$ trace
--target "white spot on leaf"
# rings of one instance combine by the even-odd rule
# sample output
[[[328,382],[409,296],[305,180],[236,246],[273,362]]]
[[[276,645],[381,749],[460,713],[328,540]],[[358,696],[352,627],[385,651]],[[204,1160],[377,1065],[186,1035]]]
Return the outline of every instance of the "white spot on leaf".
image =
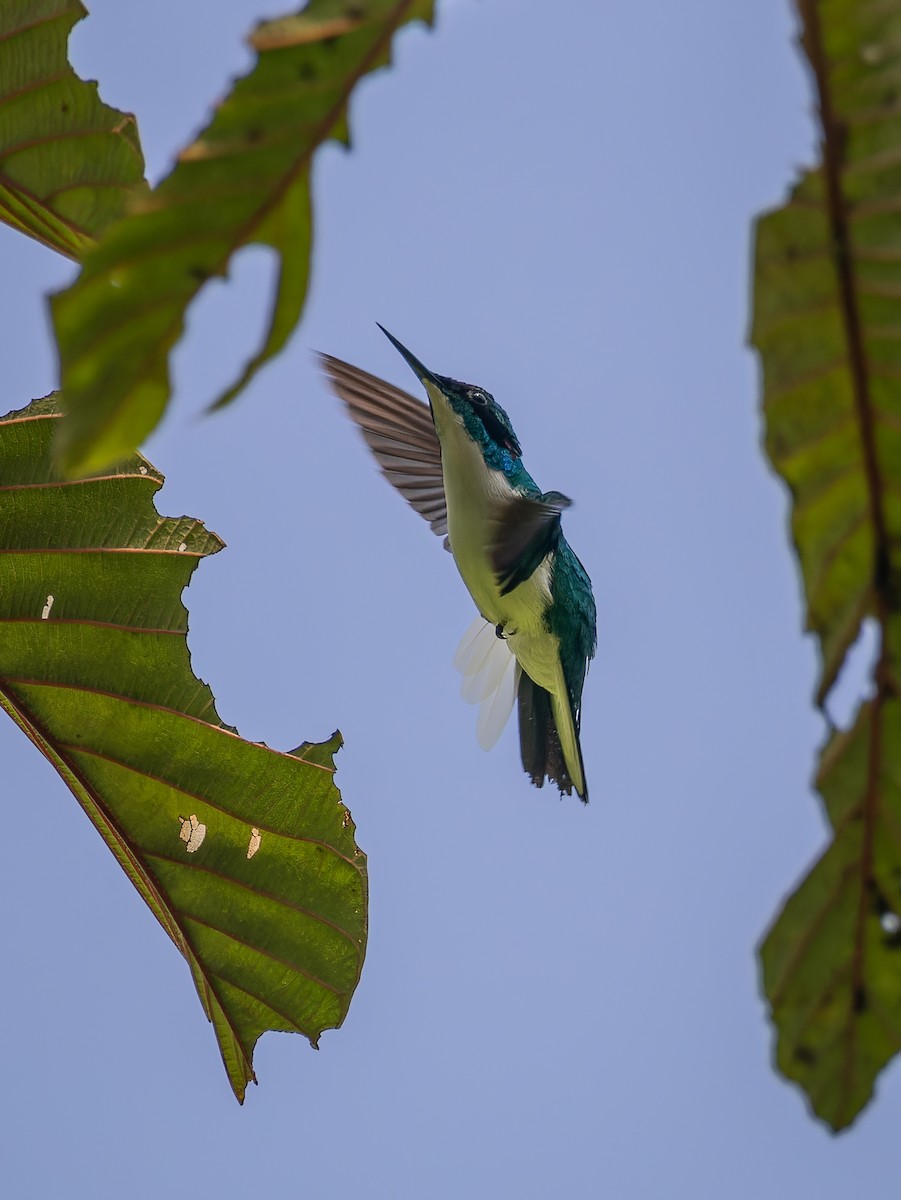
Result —
[[[47,620],[49,616],[54,603],[54,597],[52,594],[48,594],[46,602],[42,609],[41,618],[43,620]]]
[[[143,465],[139,467],[139,473],[142,475],[147,475],[148,471],[147,467]]]
[[[885,934],[889,936],[896,936],[901,930],[901,918],[894,912],[888,911],[883,913],[880,919],[882,928]]]
[[[187,543],[183,542],[179,545],[178,550],[180,552],[184,552],[187,548]]]
[[[206,825],[200,822],[195,813],[188,818],[180,817],[181,827],[179,836],[186,844],[187,853],[193,853],[202,845],[207,829]]]
[[[261,840],[261,834],[259,828],[253,827],[252,829],[247,851],[246,859],[251,859],[260,848]]]

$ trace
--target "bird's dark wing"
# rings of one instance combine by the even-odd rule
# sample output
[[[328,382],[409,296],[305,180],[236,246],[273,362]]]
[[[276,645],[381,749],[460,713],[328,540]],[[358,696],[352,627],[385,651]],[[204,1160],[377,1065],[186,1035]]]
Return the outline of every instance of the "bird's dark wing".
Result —
[[[344,401],[351,416],[360,429],[383,474],[439,536],[446,536],[448,529],[440,446],[428,405],[380,379],[329,355],[321,354],[320,361],[336,394]]]
[[[506,595],[530,577],[545,557],[555,546],[560,535],[560,513],[573,503],[559,492],[550,492],[536,497],[521,495],[498,504],[492,523],[493,531],[489,551],[501,594]]]

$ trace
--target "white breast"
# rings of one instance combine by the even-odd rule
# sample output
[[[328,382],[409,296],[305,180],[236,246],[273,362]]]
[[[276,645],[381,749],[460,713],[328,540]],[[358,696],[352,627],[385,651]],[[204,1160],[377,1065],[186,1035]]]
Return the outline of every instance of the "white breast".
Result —
[[[516,495],[503,472],[486,469],[479,447],[469,438],[461,420],[439,393],[432,396],[437,430],[441,444],[450,546],[461,575],[482,616],[493,625],[504,626],[510,648],[531,678],[549,691],[556,692],[560,686],[558,640],[549,634],[544,624],[543,616],[551,600],[547,560],[541,564],[529,579],[505,596],[501,596],[487,550],[491,535],[487,517],[497,503]]]

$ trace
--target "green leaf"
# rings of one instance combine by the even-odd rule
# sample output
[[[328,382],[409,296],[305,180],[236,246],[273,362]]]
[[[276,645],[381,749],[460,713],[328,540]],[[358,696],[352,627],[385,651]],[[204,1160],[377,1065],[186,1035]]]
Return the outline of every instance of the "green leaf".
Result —
[[[193,518],[160,518],[152,502],[164,478],[139,455],[116,471],[73,482],[62,479],[52,465],[51,440],[60,418],[53,396],[0,420],[0,704],[56,768],[186,960],[216,1035],[232,1087],[240,1101],[253,1074],[252,1052],[259,1035],[267,1029],[302,1032],[314,1046],[323,1030],[341,1025],[360,974],[366,943],[367,886],[364,856],[355,845],[353,823],[333,783],[334,758],[341,736],[285,754],[243,740],[217,717],[212,692],[191,671],[186,641],[187,615],[180,596],[200,558],[220,550],[223,543]]]
[[[863,704],[851,731],[834,735],[823,755],[817,782],[836,836],[786,904],[761,947],[764,983],[779,1033],[775,1059],[781,1072],[804,1087],[814,1111],[835,1130],[845,1127],[870,1099],[876,1076],[901,1046],[901,856],[898,849],[901,826],[901,784],[897,747],[901,746],[901,703],[895,698]],[[901,634],[897,620],[892,634]]]
[[[822,650],[817,702],[824,705],[865,619],[874,618],[880,633],[872,699],[861,705],[850,732],[833,731],[822,752],[817,781],[833,831],[832,842],[785,905],[761,946],[764,982],[777,1032],[776,1062],[783,1073],[803,1086],[814,1112],[835,1130],[848,1126],[868,1100],[877,1074],[901,1047],[901,804],[901,724],[897,700],[901,669],[901,224],[901,97],[897,84],[897,47],[901,33],[901,0],[878,5],[842,0],[799,0],[803,41],[818,93],[822,138],[822,164],[802,177],[785,207],[761,218],[757,225],[753,339],[762,360],[767,451],[792,495],[792,530],[804,584],[808,624]]]
[[[123,215],[127,195],[144,191],[143,160],[134,118],[102,103],[97,95],[97,84],[80,81],[67,61],[67,41],[73,25],[87,14],[80,0],[5,0],[0,6],[0,219],[69,257],[80,259],[107,225]]]
[[[169,353],[182,335],[186,309],[207,280],[225,274],[232,255],[249,243],[271,246],[279,257],[280,271],[268,327],[262,346],[214,406],[229,402],[285,343],[300,318],[307,290],[311,241],[309,170],[313,150],[328,138],[346,139],[346,110],[350,94],[361,76],[388,62],[392,36],[404,21],[432,18],[432,0],[313,0],[299,15],[261,24],[250,40],[259,57],[250,74],[238,80],[198,139],[181,153],[173,172],[149,195],[135,198],[129,213],[86,258],[78,280],[52,300],[67,417],[59,434],[60,459],[69,473],[95,469],[128,456],[156,425],[170,399]]]

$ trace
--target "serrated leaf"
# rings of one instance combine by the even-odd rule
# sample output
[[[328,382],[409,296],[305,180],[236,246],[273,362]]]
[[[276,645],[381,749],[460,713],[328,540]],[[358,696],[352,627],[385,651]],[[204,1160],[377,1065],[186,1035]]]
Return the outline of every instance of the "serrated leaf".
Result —
[[[416,18],[431,19],[432,0],[313,0],[299,15],[260,24],[250,41],[259,56],[250,74],[238,80],[201,135],[182,152],[172,173],[149,195],[135,199],[128,216],[108,231],[101,244],[86,257],[78,280],[52,300],[67,418],[60,431],[59,449],[65,469],[73,474],[120,460],[138,446],[160,419],[170,396],[169,355],[182,334],[186,309],[207,280],[225,274],[232,255],[248,244],[266,244],[277,252],[280,270],[268,328],[261,347],[215,404],[228,403],[284,344],[300,318],[307,290],[311,240],[309,169],[313,151],[328,138],[346,139],[346,108],[352,90],[362,76],[388,62],[392,36],[401,24]]]
[[[835,734],[823,754],[818,781],[835,834],[824,854],[787,902],[761,948],[764,985],[779,1033],[775,1060],[780,1070],[804,1089],[815,1113],[835,1130],[845,1128],[869,1100],[877,1075],[901,1046],[901,776],[893,746],[901,745],[901,703],[895,699],[864,703],[850,732]]]
[[[355,845],[353,823],[332,781],[340,734],[321,744],[305,743],[290,755],[245,741],[219,720],[210,688],[192,674],[186,641],[187,615],[180,596],[201,557],[221,550],[222,542],[193,518],[160,518],[152,502],[164,478],[139,455],[114,472],[73,482],[62,479],[52,465],[51,434],[60,417],[53,397],[0,420],[0,704],[53,763],[190,966],[203,1006],[214,1026],[230,1081],[239,1101],[253,1076],[252,1053],[259,1035],[269,1029],[301,1032],[315,1045],[322,1031],[342,1023],[361,971],[366,941],[367,900],[365,858]]]
[[[122,216],[128,194],[145,191],[143,159],[134,118],[104,104],[99,98],[96,83],[81,81],[67,61],[67,43],[72,27],[88,13],[79,0],[5,0],[0,6],[0,219],[69,257],[80,259],[107,225]]]
[[[785,906],[761,947],[765,986],[777,1032],[777,1064],[804,1088],[815,1112],[834,1129],[847,1127],[868,1100],[877,1073],[901,1047],[901,956],[894,953],[893,925],[901,876],[901,812],[896,791],[901,775],[901,732],[896,701],[901,653],[901,466],[901,170],[901,0],[863,4],[853,0],[798,0],[805,49],[817,88],[822,132],[822,164],[802,177],[786,206],[757,222],[753,339],[762,359],[767,451],[792,493],[792,530],[804,584],[808,624],[822,650],[817,702],[824,705],[866,617],[876,618],[881,639],[873,699],[861,706],[851,733],[833,733],[823,750],[817,782],[833,827],[833,841]]]

